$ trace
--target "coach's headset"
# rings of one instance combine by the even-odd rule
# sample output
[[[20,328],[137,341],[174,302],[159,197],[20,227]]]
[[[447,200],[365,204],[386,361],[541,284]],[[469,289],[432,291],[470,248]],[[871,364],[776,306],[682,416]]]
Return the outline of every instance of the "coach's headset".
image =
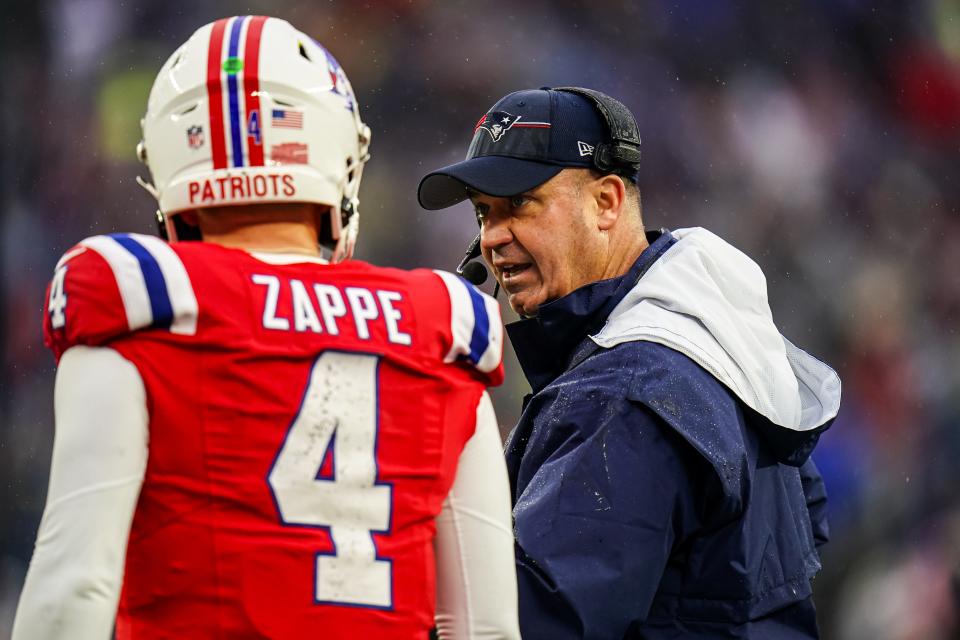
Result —
[[[580,87],[558,87],[551,90],[568,92],[584,97],[596,106],[604,121],[609,135],[609,141],[596,145],[592,157],[593,167],[603,174],[616,174],[635,182],[641,156],[639,131],[635,118],[626,106],[617,100],[599,91]],[[480,262],[474,262],[481,254],[480,244],[481,238],[479,232],[469,246],[463,258],[456,269],[457,273],[475,285],[481,285],[487,278],[487,270]],[[550,86],[541,89],[550,90]]]

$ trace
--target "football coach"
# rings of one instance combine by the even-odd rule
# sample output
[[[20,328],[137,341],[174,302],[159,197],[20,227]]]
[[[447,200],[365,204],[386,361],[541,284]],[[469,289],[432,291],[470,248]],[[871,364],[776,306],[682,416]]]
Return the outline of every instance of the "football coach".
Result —
[[[750,258],[706,229],[645,230],[639,190],[640,142],[636,120],[624,105],[601,92],[575,87],[517,91],[496,102],[475,127],[466,160],[432,172],[419,183],[419,202],[425,209],[441,209],[470,198],[481,229],[470,257],[481,254],[521,319],[507,330],[532,391],[505,447],[513,498],[522,636],[526,639],[607,638],[818,638],[811,581],[821,566],[817,547],[828,540],[824,485],[809,455],[821,434],[834,421],[840,402],[840,380],[834,371],[784,338],[773,322],[763,272]]]

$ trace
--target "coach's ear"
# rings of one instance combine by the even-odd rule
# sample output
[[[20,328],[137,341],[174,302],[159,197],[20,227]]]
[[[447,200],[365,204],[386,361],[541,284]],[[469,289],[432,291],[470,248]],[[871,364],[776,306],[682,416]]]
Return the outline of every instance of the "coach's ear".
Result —
[[[599,230],[608,231],[613,228],[622,214],[626,196],[626,189],[622,177],[612,174],[607,174],[594,180],[591,190],[596,203],[598,216],[597,223]]]

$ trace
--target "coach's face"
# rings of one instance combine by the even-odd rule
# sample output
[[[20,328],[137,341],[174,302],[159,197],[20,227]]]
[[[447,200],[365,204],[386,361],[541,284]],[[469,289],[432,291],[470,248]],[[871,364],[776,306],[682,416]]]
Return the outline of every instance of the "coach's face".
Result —
[[[592,186],[593,178],[587,169],[564,169],[552,179],[527,192],[510,197],[497,197],[476,193],[471,196],[481,228],[481,249],[483,257],[508,295],[510,305],[519,315],[535,316],[540,305],[563,296],[581,286],[599,279],[604,271],[606,254],[603,236],[597,225],[597,205]]]

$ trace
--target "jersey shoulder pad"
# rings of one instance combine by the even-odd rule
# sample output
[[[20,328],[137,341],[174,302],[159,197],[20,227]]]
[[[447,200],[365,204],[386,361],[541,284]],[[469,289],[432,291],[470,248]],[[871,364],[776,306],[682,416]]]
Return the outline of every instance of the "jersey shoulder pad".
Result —
[[[57,264],[46,296],[44,328],[45,340],[57,358],[68,348],[78,344],[97,345],[139,330],[155,328],[183,335],[196,334],[198,306],[193,287],[184,264],[171,246],[159,238],[137,234],[110,234],[87,238],[66,252]]]
[[[447,293],[449,326],[445,327],[444,363],[461,362],[485,375],[488,386],[501,384],[503,377],[502,355],[503,351],[503,328],[499,305],[495,299],[479,290],[461,277],[445,271],[433,270],[434,274],[440,278]]]

